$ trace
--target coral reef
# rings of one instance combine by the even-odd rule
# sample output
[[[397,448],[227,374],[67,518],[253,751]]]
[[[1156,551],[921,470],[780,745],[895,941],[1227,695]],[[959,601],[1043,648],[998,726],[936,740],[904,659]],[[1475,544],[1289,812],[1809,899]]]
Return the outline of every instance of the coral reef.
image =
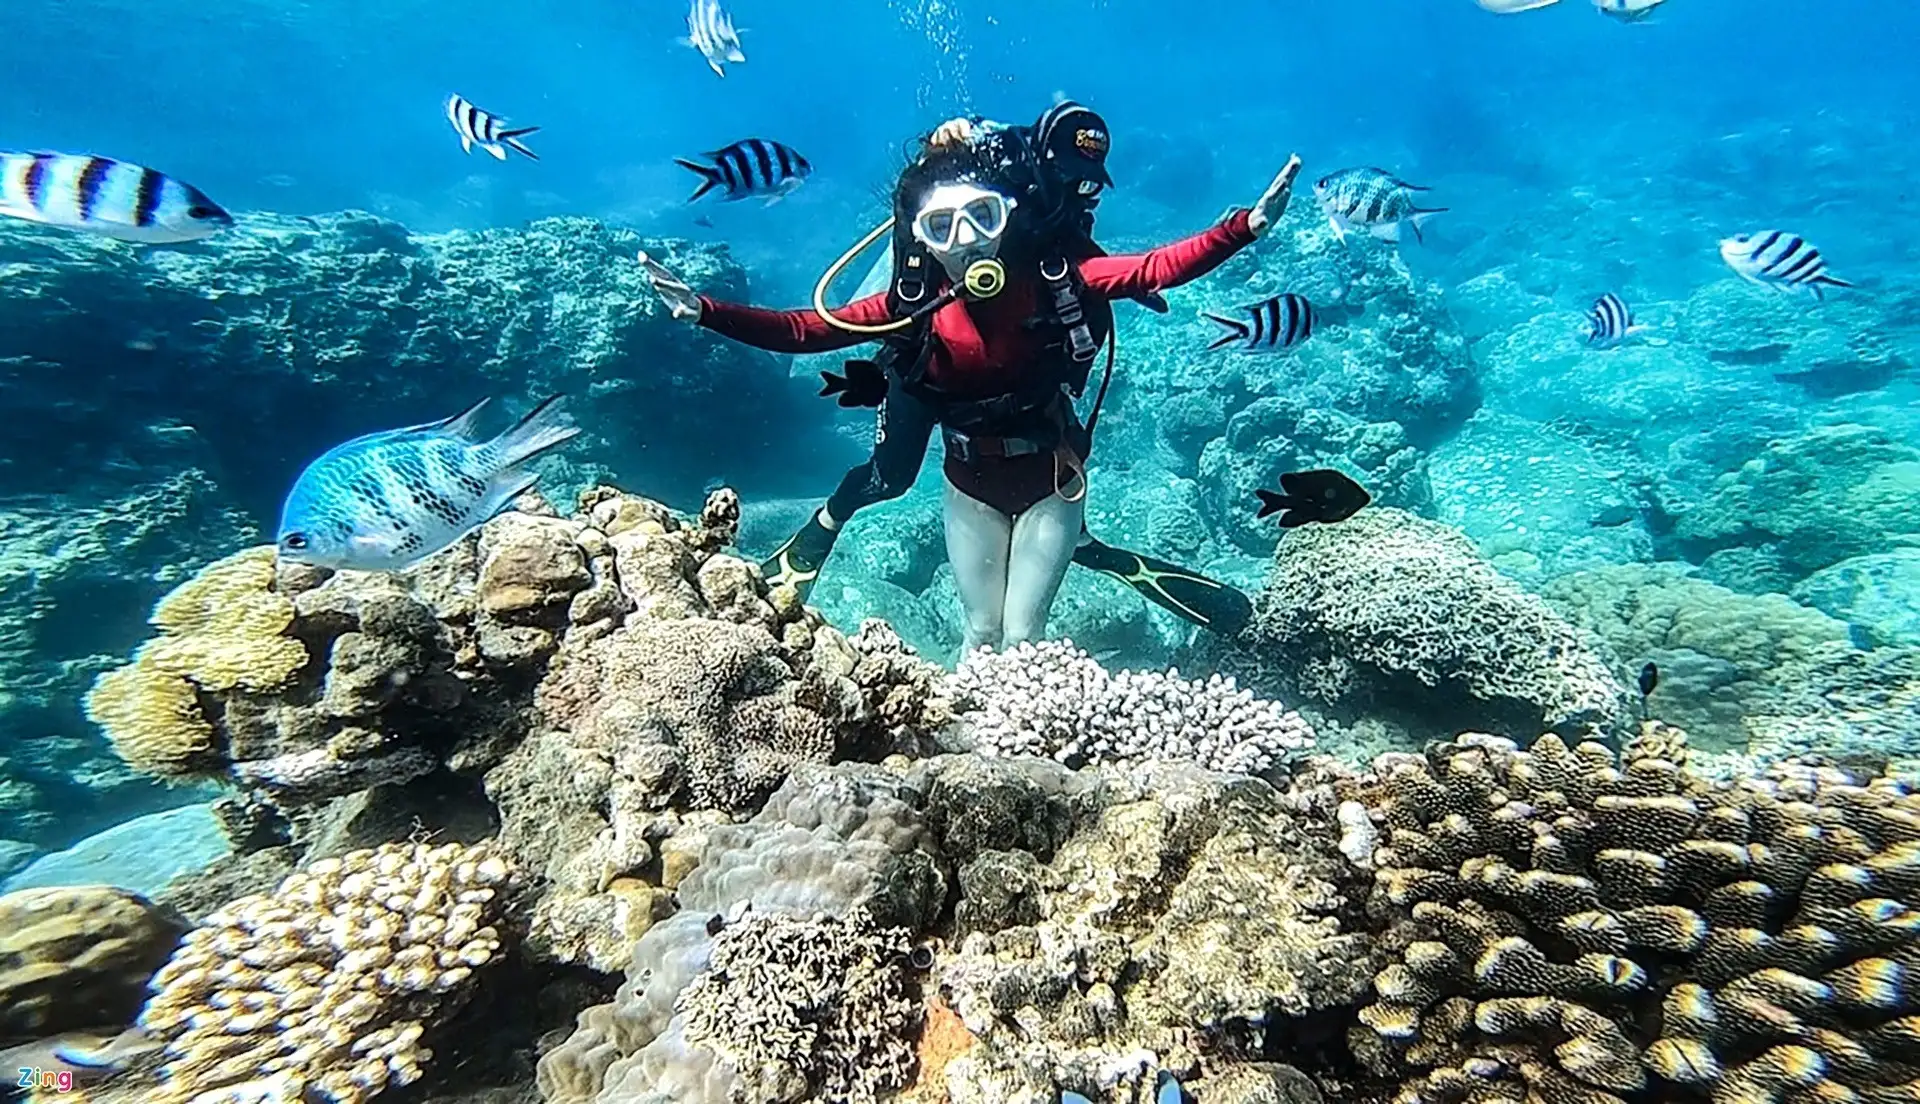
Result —
[[[16,428],[0,449],[0,464],[22,464],[50,492],[99,469],[98,440],[143,441],[153,426],[191,429],[224,464],[220,483],[239,502],[267,514],[306,460],[368,426],[366,411],[391,411],[395,425],[444,415],[448,395],[533,399],[560,391],[583,397],[594,433],[569,452],[573,463],[593,465],[644,454],[656,492],[676,502],[696,503],[711,472],[747,470],[784,483],[795,450],[831,449],[836,444],[807,387],[789,380],[763,355],[671,321],[631,258],[642,247],[707,292],[744,302],[746,277],[723,246],[647,239],[582,218],[542,219],[520,228],[421,234],[363,212],[306,217],[250,216],[243,230],[188,251],[144,252],[10,224],[0,228],[0,293],[13,307],[0,322],[0,368],[13,383],[0,410]]]
[[[0,897],[0,1047],[69,1030],[129,1022],[139,1007],[149,976],[172,952],[186,925],[138,895],[103,886],[84,887],[23,889]]]
[[[1542,595],[1575,624],[1601,636],[1618,660],[1622,678],[1650,660],[1659,666],[1662,687],[1650,706],[1657,716],[1686,730],[1704,748],[1745,750],[1753,716],[1786,713],[1815,666],[1851,649],[1847,625],[1778,595],[1747,596],[1692,576],[1683,564],[1624,564],[1581,572],[1551,581]]]
[[[770,1071],[736,1065],[741,1025],[722,1029],[710,1022],[711,1011],[764,995],[768,969],[708,976],[727,924],[767,917],[850,919],[862,911],[878,926],[923,930],[944,903],[945,883],[925,846],[930,842],[910,789],[881,767],[834,767],[799,766],[761,812],[743,824],[714,826],[706,833],[697,862],[676,885],[680,912],[650,928],[632,945],[626,981],[614,1002],[583,1011],[571,1039],[541,1058],[540,1091],[551,1104],[645,1100],[653,1093],[688,1104],[725,1104],[733,1099],[802,1099],[808,1084],[882,1085],[892,1078],[893,1062],[857,1076],[848,1064],[887,1050],[871,1036],[875,1024],[842,1021],[842,1028],[807,1037],[808,1054],[790,1052]],[[834,956],[865,953],[857,940],[826,952],[828,959],[781,966],[809,977]],[[832,994],[817,989],[788,995],[783,1003],[832,1007]],[[907,1017],[884,1006],[859,1010],[858,1016]],[[748,932],[738,946],[749,955],[761,936]],[[891,983],[870,976],[865,984],[885,994]],[[776,1088],[755,1081],[763,1072],[780,1080]],[[835,987],[850,981],[843,975],[826,983]]]
[[[1920,1090],[1913,1076],[1904,963],[1920,920],[1920,883],[1912,875],[1920,832],[1920,800],[1892,781],[1860,782],[1838,771],[1779,771],[1732,785],[1708,786],[1685,768],[1685,737],[1654,725],[1616,758],[1603,747],[1544,738],[1525,752],[1500,739],[1475,736],[1383,763],[1375,812],[1387,832],[1377,853],[1380,908],[1409,918],[1389,940],[1397,959],[1374,977],[1375,998],[1350,1033],[1355,1051],[1383,1075],[1401,1079],[1404,1104],[1467,1104],[1535,1100],[1613,1104],[1684,1100],[1894,1100]]]
[[[1349,717],[1363,713],[1398,720],[1417,738],[1448,737],[1466,725],[1519,734],[1555,731],[1578,736],[1609,733],[1624,721],[1628,707],[1624,689],[1580,632],[1486,563],[1460,532],[1392,509],[1369,509],[1336,526],[1312,526],[1290,531],[1280,542],[1253,621],[1222,658],[1222,666],[1259,691]]]
[[[949,686],[963,712],[967,732],[977,750],[990,755],[1039,755],[1076,767],[1092,763],[1152,759],[1185,759],[1217,772],[1264,774],[1281,769],[1314,745],[1312,727],[1278,702],[1262,700],[1217,675],[1205,681],[1182,680],[1176,672],[1109,672],[1068,640],[1021,643],[1003,654],[984,649],[971,654],[957,667]]]
[[[1910,544],[1920,527],[1920,452],[1879,427],[1845,424],[1816,427],[1785,439],[1772,441],[1735,471],[1724,474],[1708,497],[1687,509],[1680,517],[1676,535],[1695,559],[1731,547],[1753,548],[1770,558],[1787,577],[1797,579],[1853,557],[1887,551]]]
[[[955,944],[936,958],[932,979],[976,1043],[947,1064],[945,1082],[955,1101],[1052,1100],[1057,1085],[1107,1098],[1107,1089],[1156,1065],[1186,1073],[1206,1049],[1213,1071],[1293,1035],[1298,1018],[1345,1007],[1360,995],[1368,969],[1370,939],[1344,931],[1340,916],[1364,891],[1337,850],[1329,800],[1300,791],[1286,798],[1261,781],[1208,773],[1182,763],[1078,773],[1040,760],[980,760],[968,757],[929,761],[929,813],[959,865]]]
[[[104,480],[64,497],[9,495],[0,500],[0,729],[0,834],[54,848],[133,813],[162,807],[167,793],[121,762],[82,715],[81,700],[94,675],[117,664],[149,630],[144,623],[147,612],[171,585],[257,535],[253,525],[198,467],[177,467],[208,459],[191,450],[184,456],[165,455],[177,474],[155,481]],[[32,486],[43,485],[38,468],[30,468]]]
[[[845,918],[750,914],[738,923],[726,925],[714,939],[706,969],[682,991],[677,1006],[686,1017],[685,1036],[690,1047],[709,1050],[746,1076],[735,1092],[749,1099],[793,1099],[811,1093],[822,1099],[867,1104],[906,1084],[915,1059],[910,1039],[920,1020],[920,1007],[905,994],[909,943],[902,929],[876,930],[863,914]]]
[[[181,947],[152,978],[153,995],[139,1017],[142,1028],[166,1040],[166,1062],[149,1098],[160,1104],[177,1104],[263,1078],[279,1078],[296,1100],[310,1086],[330,1100],[353,1104],[419,1080],[433,1053],[421,1040],[470,996],[476,972],[501,954],[500,921],[514,877],[511,867],[485,847],[394,844],[314,863],[284,880],[273,893],[233,900],[187,934]]]

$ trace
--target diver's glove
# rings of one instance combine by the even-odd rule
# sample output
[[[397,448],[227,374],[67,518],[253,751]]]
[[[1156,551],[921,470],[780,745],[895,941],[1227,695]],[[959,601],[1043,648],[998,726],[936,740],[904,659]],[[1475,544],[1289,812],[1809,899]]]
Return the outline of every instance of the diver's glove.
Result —
[[[826,371],[822,371],[823,386],[820,392],[821,397],[838,395],[838,405],[844,408],[878,408],[888,393],[888,379],[885,372],[872,360],[856,360],[844,362],[845,377]]]
[[[644,250],[638,253],[638,260],[645,271],[654,290],[665,303],[673,319],[698,323],[703,313],[703,307],[698,296],[689,286],[661,264],[651,258]]]
[[[1301,159],[1296,154],[1290,156],[1289,160],[1251,209],[1248,216],[1248,227],[1255,237],[1260,237],[1284,215],[1290,201],[1293,182],[1301,166]]]

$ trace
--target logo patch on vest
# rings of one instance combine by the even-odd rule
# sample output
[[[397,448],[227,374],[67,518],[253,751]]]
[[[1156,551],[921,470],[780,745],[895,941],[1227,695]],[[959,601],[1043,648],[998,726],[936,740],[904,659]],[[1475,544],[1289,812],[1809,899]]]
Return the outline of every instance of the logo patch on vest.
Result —
[[[1075,147],[1084,156],[1091,158],[1100,158],[1106,155],[1110,147],[1109,135],[1102,128],[1080,128],[1075,131],[1074,142]]]

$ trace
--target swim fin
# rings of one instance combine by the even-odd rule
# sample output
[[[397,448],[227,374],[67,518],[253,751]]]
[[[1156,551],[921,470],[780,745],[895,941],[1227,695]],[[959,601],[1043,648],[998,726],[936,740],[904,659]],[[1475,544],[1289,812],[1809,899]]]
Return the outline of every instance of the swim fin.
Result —
[[[761,564],[761,570],[769,586],[792,585],[797,591],[802,602],[806,601],[825,561],[838,538],[839,530],[825,527],[817,511],[808,517],[805,525],[780,547],[773,556]]]
[[[1083,542],[1075,551],[1072,562],[1116,578],[1137,590],[1144,598],[1199,626],[1225,636],[1236,635],[1252,617],[1252,602],[1245,593],[1198,573],[1140,553],[1109,546],[1083,533]]]

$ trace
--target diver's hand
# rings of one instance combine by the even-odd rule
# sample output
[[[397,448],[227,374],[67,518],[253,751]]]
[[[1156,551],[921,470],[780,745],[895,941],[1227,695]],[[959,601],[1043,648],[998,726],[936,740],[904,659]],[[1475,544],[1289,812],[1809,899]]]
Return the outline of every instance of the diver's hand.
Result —
[[[1290,155],[1289,160],[1251,209],[1248,216],[1249,229],[1257,237],[1261,236],[1284,215],[1290,201],[1293,183],[1302,164],[1299,155]]]
[[[929,145],[936,148],[965,143],[971,140],[974,134],[975,128],[971,120],[964,118],[954,118],[940,125],[932,134],[928,140]]]
[[[698,322],[703,315],[703,308],[697,294],[685,283],[664,266],[650,257],[645,251],[640,251],[637,256],[655,292],[660,295],[674,320]]]

